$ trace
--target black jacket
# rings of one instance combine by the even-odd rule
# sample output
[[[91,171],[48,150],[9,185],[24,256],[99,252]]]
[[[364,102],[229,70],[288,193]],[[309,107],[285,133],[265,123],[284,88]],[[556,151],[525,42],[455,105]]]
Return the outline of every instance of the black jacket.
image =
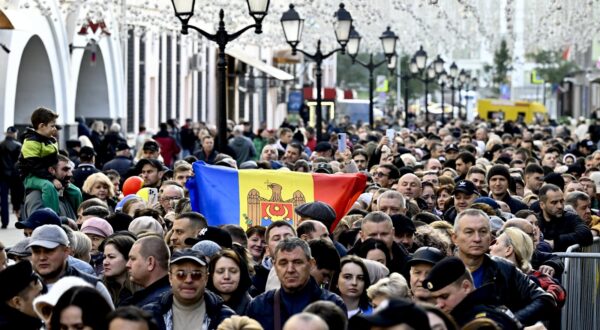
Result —
[[[487,284],[471,292],[457,305],[453,309],[451,313],[452,316],[459,326],[462,327],[472,320],[483,317],[491,319],[497,323],[503,329],[520,329],[522,328],[516,319],[514,319],[508,314],[504,310],[505,307],[500,307],[494,296],[494,288],[492,284]]]
[[[31,330],[38,330],[42,327],[43,323],[40,319],[32,317],[21,312],[9,306],[2,302],[0,305],[0,329],[8,329]]]
[[[454,224],[455,219],[458,213],[455,207],[453,206],[452,206],[445,211],[442,216],[442,219],[452,224]]]
[[[563,213],[563,217],[559,219],[552,219],[550,222],[545,220],[541,211],[538,215],[538,224],[546,240],[552,240],[554,244],[553,252],[562,252],[566,251],[568,247],[577,244],[582,246],[591,245],[593,241],[593,237],[590,229],[581,219],[577,214],[566,212]]]
[[[115,170],[120,174],[121,178],[123,178],[127,175],[130,168],[134,165],[133,160],[127,157],[123,156],[116,156],[111,160],[105,163],[103,167],[103,171],[110,170],[110,169]]]
[[[511,197],[507,192],[501,201],[505,202],[509,207],[511,211],[512,214],[514,214],[521,210],[528,209],[530,208],[524,203],[515,198]]]
[[[560,279],[564,270],[564,264],[561,258],[551,253],[544,252],[537,249],[535,249],[533,254],[531,263],[533,268],[537,270],[540,266],[545,265],[553,268],[555,272],[553,278]]]
[[[7,179],[8,178],[18,175],[17,166],[16,166],[21,150],[21,143],[11,137],[7,136],[4,141],[0,142],[0,177]]]
[[[124,306],[134,305],[140,308],[144,306],[152,303],[158,301],[163,294],[170,292],[171,288],[169,280],[167,274],[164,277],[153,283],[148,287],[143,289],[136,292],[130,297],[123,300],[119,303],[119,307]]]
[[[315,280],[311,277],[308,284],[299,292],[293,295],[287,294],[281,289],[273,290],[268,291],[254,298],[247,310],[246,315],[256,320],[263,326],[264,330],[274,330],[274,301],[275,293],[278,291],[281,296],[281,328],[283,328],[284,323],[294,314],[294,310],[290,313],[289,308],[303,309],[308,305],[313,302],[321,300],[330,301],[334,303],[346,313],[346,307],[342,299],[337,295],[326,290],[319,288]],[[298,305],[288,306],[285,301],[289,299],[285,297],[298,301],[303,301],[307,304],[303,306]]]
[[[204,296],[204,300],[206,311],[209,321],[207,330],[212,330],[217,328],[222,321],[236,314],[235,312],[223,304],[223,300],[217,295],[205,289]],[[151,313],[160,330],[172,330],[166,326],[165,317],[170,317],[172,322],[172,314],[171,310],[173,305],[173,294],[169,292],[165,294],[158,300],[150,304],[143,306],[143,309]],[[194,325],[194,329],[201,329],[203,325]]]
[[[78,166],[73,172],[72,183],[76,186],[81,189],[82,188],[85,181],[90,175],[100,172],[93,164],[82,163],[78,165]]]
[[[491,284],[495,290],[493,291],[499,304],[507,306],[515,315],[518,321],[525,326],[531,325],[538,321],[547,319],[550,314],[556,311],[556,303],[553,297],[538,286],[519,270],[511,263],[501,258],[492,258],[485,254],[483,264],[483,276],[482,287],[487,284]]]

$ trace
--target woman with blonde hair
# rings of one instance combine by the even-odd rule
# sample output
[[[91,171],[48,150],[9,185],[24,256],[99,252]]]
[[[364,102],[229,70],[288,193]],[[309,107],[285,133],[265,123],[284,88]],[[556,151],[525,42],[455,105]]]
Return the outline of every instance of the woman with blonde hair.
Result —
[[[374,284],[368,287],[367,291],[367,295],[375,309],[382,301],[392,298],[404,298],[409,299],[409,292],[410,292],[407,281],[401,274],[395,273],[391,273],[389,276],[381,279]]]
[[[217,328],[217,330],[263,330],[263,328],[258,321],[255,320],[246,316],[242,316],[234,315],[222,321]]]
[[[490,246],[490,253],[495,256],[504,258],[512,262],[515,266],[526,274],[532,270],[531,261],[530,263],[534,251],[532,238],[520,229],[513,227],[509,227],[504,230],[501,235],[499,235],[495,241],[495,243]]]
[[[111,180],[103,173],[99,172],[90,175],[84,182],[82,189],[84,196],[84,200],[86,200],[95,197],[107,203],[111,211],[114,211],[114,207],[116,206],[116,202],[113,198],[115,197],[115,193],[114,186]]]

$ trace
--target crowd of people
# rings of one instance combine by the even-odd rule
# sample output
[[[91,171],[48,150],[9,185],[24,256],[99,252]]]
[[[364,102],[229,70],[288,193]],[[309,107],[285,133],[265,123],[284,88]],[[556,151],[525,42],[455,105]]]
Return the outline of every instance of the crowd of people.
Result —
[[[325,129],[319,142],[313,128],[283,124],[278,130],[260,129],[254,132],[248,122],[228,125],[229,144],[217,146],[214,127],[188,120],[179,128],[175,119],[163,124],[154,136],[142,128],[132,147],[116,123],[104,134],[105,123],[94,121],[91,129],[79,118],[78,140],[69,140],[65,151],[58,147],[57,113],[43,107],[32,112],[30,128],[22,134],[10,126],[1,145],[2,228],[8,227],[8,195],[19,220],[15,225],[25,237],[11,248],[0,245],[0,329],[263,329],[267,330],[386,329],[560,329],[560,311],[568,296],[561,281],[564,263],[556,254],[573,245],[589,246],[600,231],[600,152],[585,130],[559,127],[479,121],[424,124],[416,130],[397,127],[393,138],[384,131],[346,122]],[[294,208],[300,219],[296,227],[285,221],[274,221],[268,226],[241,227],[237,218],[228,225],[214,226],[191,206],[186,183],[194,175],[192,164],[199,160],[211,165],[244,169],[326,173],[361,173],[367,177],[367,187],[346,214],[339,214],[324,201],[307,202]],[[156,196],[129,193],[130,178],[137,178],[144,188],[155,189]],[[344,132],[348,139],[337,139]]]

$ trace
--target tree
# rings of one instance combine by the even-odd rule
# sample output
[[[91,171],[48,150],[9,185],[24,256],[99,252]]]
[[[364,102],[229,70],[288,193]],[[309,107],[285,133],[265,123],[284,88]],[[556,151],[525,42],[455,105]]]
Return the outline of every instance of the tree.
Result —
[[[508,75],[509,72],[512,71],[512,57],[507,46],[507,42],[503,39],[500,44],[499,48],[495,51],[494,56],[494,66],[493,83],[496,88],[503,84],[507,84],[509,82]]]
[[[534,53],[527,54],[527,58],[531,61],[537,64],[536,70],[539,78],[543,79],[545,82],[554,84],[561,83],[565,77],[574,71],[578,70],[578,67],[576,63],[572,61],[568,61],[563,58],[560,51],[545,50]]]

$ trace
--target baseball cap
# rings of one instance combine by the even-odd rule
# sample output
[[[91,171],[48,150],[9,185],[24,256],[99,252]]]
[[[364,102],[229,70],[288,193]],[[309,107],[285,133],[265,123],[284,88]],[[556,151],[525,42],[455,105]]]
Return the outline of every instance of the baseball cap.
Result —
[[[333,172],[332,168],[330,164],[325,162],[321,162],[316,164],[314,172],[317,173],[319,173],[332,174]]]
[[[27,237],[21,240],[11,247],[6,249],[7,256],[12,259],[16,257],[27,257],[31,256],[31,249],[27,247],[31,240],[31,238]]]
[[[142,150],[147,151],[152,151],[156,152],[159,151],[160,147],[156,141],[146,141],[143,145]]]
[[[451,151],[455,151],[458,152],[459,150],[458,145],[456,144],[448,144],[450,145],[446,146],[445,151],[447,152]]]
[[[18,131],[18,129],[17,128],[13,126],[9,126],[6,130],[6,133],[17,133]]]
[[[159,171],[163,171],[164,170],[164,166],[163,165],[159,160],[155,159],[142,158],[137,162],[136,167],[139,171],[146,165],[148,164],[155,168]]]
[[[586,147],[590,149],[595,149],[595,147],[594,142],[588,139],[585,139],[581,141],[579,145],[581,147]]]
[[[183,249],[185,250],[175,251],[172,255],[170,261],[170,265],[182,261],[191,261],[199,264],[206,267],[207,263],[205,256],[198,251],[190,249]]]
[[[52,209],[48,208],[42,208],[33,212],[26,220],[14,223],[17,229],[34,229],[40,226],[45,225],[51,224],[61,226],[61,221],[59,217]]]
[[[6,267],[4,270],[0,271],[0,283],[4,283],[0,288],[0,301],[4,302],[15,296],[20,292],[29,286],[32,281],[38,278],[36,274],[33,272],[32,265],[28,260],[24,260],[13,265]]]
[[[460,180],[454,188],[454,189],[452,194],[454,195],[458,192],[462,192],[468,195],[476,194],[479,195],[479,193],[474,183],[468,180]]]
[[[407,262],[407,265],[410,266],[421,263],[425,263],[429,264],[433,266],[434,265],[446,256],[438,249],[434,247],[429,247],[425,246],[416,250],[413,254],[412,259]]]
[[[369,329],[373,326],[384,327],[390,327],[396,325],[405,324],[414,329],[427,330],[431,329],[429,323],[427,313],[413,302],[407,299],[390,299],[381,303],[379,307],[370,315],[359,314],[352,318],[350,329]]]
[[[38,227],[33,231],[30,242],[27,247],[40,246],[49,249],[53,249],[61,245],[65,246],[69,246],[69,241],[67,235],[61,227],[57,225],[43,225]]]
[[[94,156],[98,155],[97,154],[93,148],[88,146],[83,146],[85,147],[81,147],[79,154],[80,157],[84,155],[89,157]]]
[[[120,142],[122,143],[118,143],[115,150],[117,151],[128,150],[126,149],[131,149],[129,145],[126,143]]]

